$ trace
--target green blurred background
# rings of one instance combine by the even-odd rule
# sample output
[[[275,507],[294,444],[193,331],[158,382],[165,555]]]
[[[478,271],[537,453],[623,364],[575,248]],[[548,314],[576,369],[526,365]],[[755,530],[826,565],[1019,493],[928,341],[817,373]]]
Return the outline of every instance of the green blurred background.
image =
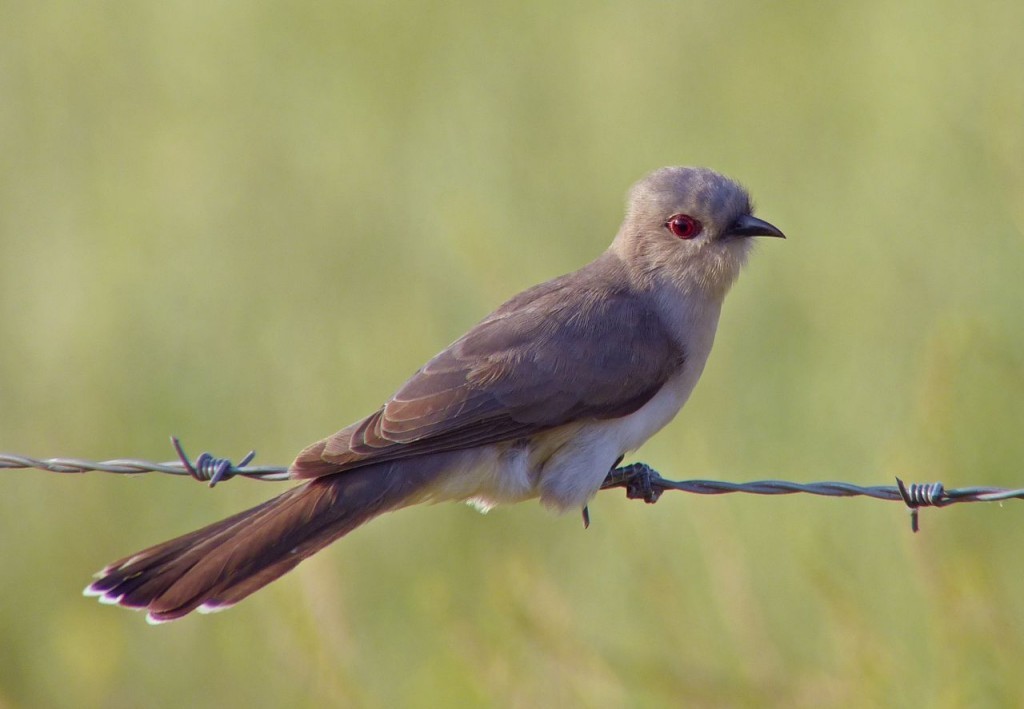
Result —
[[[894,475],[955,485],[1024,486],[1024,5],[1019,2],[694,2],[623,3],[0,3],[0,451],[52,456],[171,458],[167,434],[182,435],[187,449],[236,456],[255,446],[264,464],[286,464],[299,448],[371,411],[420,364],[516,290],[577,267],[601,252],[616,230],[629,183],[663,164],[706,164],[741,180],[789,240],[762,244],[728,300],[708,370],[685,412],[637,455],[670,477],[824,479],[889,485]],[[923,514],[923,533],[913,537],[901,507],[875,501],[668,494],[653,508],[604,492],[592,503],[592,529],[528,503],[482,516],[459,504],[405,511],[374,522],[228,613],[152,628],[136,613],[99,606],[78,593],[103,563],[263,500],[285,486],[236,480],[213,490],[175,478],[11,471],[0,475],[0,707],[276,706],[1014,706],[1024,702],[1019,675],[1024,652],[1024,505],[972,505]]]

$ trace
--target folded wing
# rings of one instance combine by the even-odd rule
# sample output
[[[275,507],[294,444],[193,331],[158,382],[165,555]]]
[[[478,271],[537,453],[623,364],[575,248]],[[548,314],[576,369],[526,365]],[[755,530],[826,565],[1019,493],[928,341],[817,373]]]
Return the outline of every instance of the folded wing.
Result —
[[[644,297],[614,285],[624,281],[608,277],[608,269],[591,268],[545,283],[516,296],[417,371],[379,411],[306,449],[292,465],[292,477],[309,478],[332,474],[373,463],[512,440],[579,420],[616,418],[633,413],[651,399],[682,363],[683,354]]]

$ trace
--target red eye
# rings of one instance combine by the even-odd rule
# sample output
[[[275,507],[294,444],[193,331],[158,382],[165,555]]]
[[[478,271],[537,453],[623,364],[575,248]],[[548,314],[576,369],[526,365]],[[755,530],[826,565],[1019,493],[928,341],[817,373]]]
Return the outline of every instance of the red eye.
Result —
[[[677,237],[683,239],[689,239],[695,237],[701,232],[702,227],[701,222],[685,214],[678,214],[673,216],[666,222],[665,226]]]

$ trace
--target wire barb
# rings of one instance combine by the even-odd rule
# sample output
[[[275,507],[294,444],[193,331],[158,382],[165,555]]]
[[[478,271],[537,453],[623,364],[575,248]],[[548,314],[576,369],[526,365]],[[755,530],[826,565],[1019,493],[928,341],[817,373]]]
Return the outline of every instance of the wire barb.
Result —
[[[906,485],[902,479],[896,476],[897,487],[901,497],[910,512],[912,532],[917,533],[919,529],[919,508],[925,506],[941,507],[947,503],[944,487],[941,482]]]
[[[255,458],[255,449],[249,451],[238,465],[234,465],[230,459],[224,458],[217,458],[208,452],[204,452],[192,463],[185,452],[178,437],[171,435],[171,442],[181,462],[188,474],[196,480],[202,482],[208,481],[211,488],[222,480],[229,479],[238,473],[239,469],[247,465]]]

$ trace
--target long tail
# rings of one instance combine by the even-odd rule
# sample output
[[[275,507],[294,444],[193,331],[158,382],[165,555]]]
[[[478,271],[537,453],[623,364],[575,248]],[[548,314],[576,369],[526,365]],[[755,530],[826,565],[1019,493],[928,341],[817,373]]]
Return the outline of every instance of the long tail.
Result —
[[[84,593],[107,603],[148,610],[147,620],[153,624],[176,619],[194,611],[211,612],[229,607],[294,568],[301,561],[362,524],[383,513],[401,507],[416,496],[434,475],[434,466],[403,461],[370,466],[312,480],[262,504],[188,534],[150,548],[106,566]]]

